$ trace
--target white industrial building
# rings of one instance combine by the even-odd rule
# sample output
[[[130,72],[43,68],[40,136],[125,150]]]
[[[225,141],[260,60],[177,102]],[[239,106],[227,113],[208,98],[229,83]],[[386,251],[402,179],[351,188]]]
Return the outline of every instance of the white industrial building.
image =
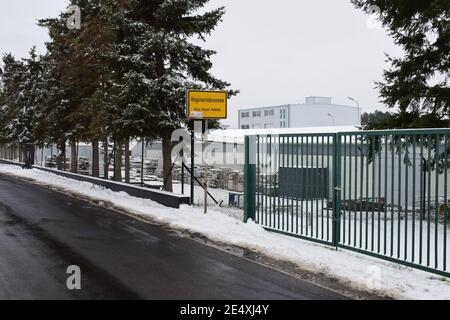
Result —
[[[239,129],[258,129],[281,128],[318,127],[331,126],[359,126],[361,123],[361,112],[359,107],[333,104],[331,97],[307,97],[304,104],[294,104],[239,110]]]

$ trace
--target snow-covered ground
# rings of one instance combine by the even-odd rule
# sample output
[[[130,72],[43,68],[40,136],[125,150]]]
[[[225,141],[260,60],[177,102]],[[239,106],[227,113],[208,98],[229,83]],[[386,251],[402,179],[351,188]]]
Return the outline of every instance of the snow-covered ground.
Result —
[[[239,207],[233,207],[229,206],[229,193],[240,193],[236,192],[218,188],[209,188],[208,191],[214,198],[218,203],[217,205],[209,196],[208,199],[208,207],[212,209],[220,212],[235,218],[242,221],[244,217],[243,204]],[[199,207],[204,205],[204,190],[201,186],[195,185],[194,188],[194,204]],[[184,194],[182,191],[181,183],[173,185],[173,189],[174,193],[179,194],[183,194],[190,197],[190,184],[184,184]],[[243,202],[243,197],[241,197],[241,201]]]
[[[450,224],[442,222],[442,217],[439,217],[439,222],[435,223],[434,210],[430,214],[430,219],[421,220],[418,213],[393,212],[389,208],[387,212],[343,211],[340,222],[341,244],[390,257],[425,266],[429,266],[443,271],[445,267],[450,268]],[[318,200],[308,201],[292,201],[288,199],[266,197],[268,201],[256,211],[256,218],[259,224],[269,228],[316,239],[330,241],[332,237],[333,222],[331,210],[323,209],[327,201]],[[279,200],[281,205],[269,205],[274,204]],[[258,204],[262,202],[257,195]]]
[[[203,234],[212,240],[247,248],[278,259],[294,263],[304,269],[338,278],[344,283],[351,285],[359,289],[381,292],[400,299],[450,299],[450,280],[439,276],[384,261],[344,250],[337,251],[332,248],[290,237],[267,232],[260,226],[251,222],[247,224],[215,210],[211,210],[208,215],[203,214],[201,209],[184,206],[178,210],[165,207],[149,200],[132,197],[123,192],[116,192],[85,182],[81,182],[62,177],[37,170],[23,170],[19,167],[0,164],[0,173],[10,174],[34,180],[36,183],[53,186],[69,192],[93,199],[109,202],[116,206],[136,215],[148,217],[177,229]]]

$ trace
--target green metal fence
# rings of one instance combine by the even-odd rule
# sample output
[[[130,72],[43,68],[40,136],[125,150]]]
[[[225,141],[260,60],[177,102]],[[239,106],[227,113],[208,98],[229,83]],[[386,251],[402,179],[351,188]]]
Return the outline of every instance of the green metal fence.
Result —
[[[246,138],[245,190],[245,218],[251,218],[268,230],[355,251],[450,277],[448,270],[450,259],[447,245],[450,240],[449,223],[450,191],[449,186],[450,150],[450,129],[368,131],[346,132],[328,134],[301,134],[259,135]]]

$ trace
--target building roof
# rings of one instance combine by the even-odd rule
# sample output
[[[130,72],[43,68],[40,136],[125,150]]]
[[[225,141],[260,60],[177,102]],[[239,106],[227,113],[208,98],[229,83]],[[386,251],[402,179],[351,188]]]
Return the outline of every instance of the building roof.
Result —
[[[352,132],[360,130],[360,126],[331,126],[327,127],[312,127],[290,128],[281,128],[259,129],[240,129],[218,130],[213,130],[209,132],[208,137],[209,141],[223,142],[234,143],[244,143],[245,136],[260,135],[270,135],[293,134],[308,134],[329,133],[348,132]]]
[[[302,103],[296,103],[276,105],[270,106],[260,107],[256,107],[239,109],[238,112],[242,112],[259,110],[280,108],[287,107],[295,107],[324,105],[349,108],[358,109],[358,107],[356,106],[337,104],[333,103],[331,97],[311,96],[310,97],[306,97],[304,102]]]

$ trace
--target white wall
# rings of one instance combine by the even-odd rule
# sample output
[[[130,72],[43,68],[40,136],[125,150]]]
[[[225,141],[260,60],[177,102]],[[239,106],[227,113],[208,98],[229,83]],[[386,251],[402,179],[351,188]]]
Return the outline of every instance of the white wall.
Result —
[[[290,127],[307,127],[330,126],[355,126],[360,125],[360,116],[358,108],[354,107],[346,106],[323,104],[302,104],[298,105],[290,105]]]
[[[239,129],[241,129],[243,125],[248,125],[250,130],[251,129],[280,128],[280,110],[286,110],[286,118],[288,118],[288,112],[289,108],[288,104],[283,106],[278,106],[263,108],[259,108],[244,110],[239,110]],[[265,116],[265,111],[273,109],[273,116]],[[261,112],[261,117],[253,117],[253,111],[257,111]],[[241,114],[246,112],[250,113],[248,118],[242,118]],[[288,127],[288,119],[286,119],[286,127]]]
[[[338,126],[358,126],[361,124],[359,108],[352,106],[348,106],[332,104],[332,99],[329,97],[307,97],[304,104],[295,104],[243,110],[239,110],[239,128],[242,129],[243,125],[247,125],[249,129],[281,128],[281,122],[285,120],[285,128],[315,127]],[[265,116],[265,110],[274,110],[274,116]],[[261,112],[261,117],[253,117],[254,110]],[[281,110],[285,110],[286,115],[284,120],[281,117]],[[243,112],[248,112],[250,117],[242,118]]]

